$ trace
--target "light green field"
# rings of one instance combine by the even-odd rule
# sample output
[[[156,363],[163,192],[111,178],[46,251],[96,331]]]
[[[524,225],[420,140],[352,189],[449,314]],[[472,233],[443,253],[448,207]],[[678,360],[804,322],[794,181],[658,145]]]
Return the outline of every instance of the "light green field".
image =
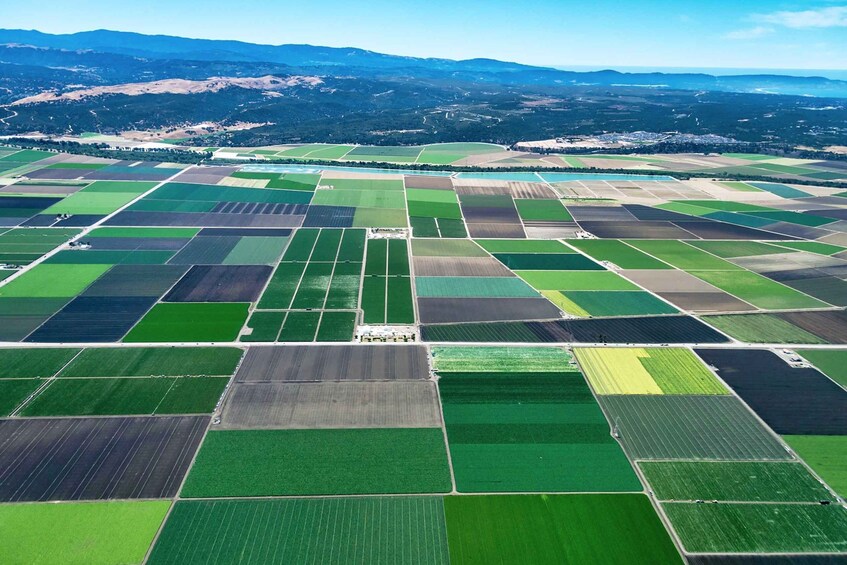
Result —
[[[516,199],[515,204],[521,218],[526,221],[554,221],[569,222],[573,221],[572,216],[559,200],[531,199]]]
[[[127,204],[145,192],[153,188],[158,183],[152,182],[110,182],[95,182],[91,186],[73,194],[46,209],[43,214],[85,214],[104,215],[109,214]]]
[[[466,240],[429,240],[415,239],[412,242],[412,255],[417,256],[448,257],[488,257],[488,254],[478,245],[472,241]]]
[[[779,247],[823,255],[833,255],[847,250],[847,248],[841,247],[836,245],[828,244],[816,241],[786,241],[773,244],[779,246]]]
[[[578,291],[601,290],[641,290],[636,285],[610,271],[516,271],[514,272],[537,290],[559,290],[564,291],[571,290]]]
[[[626,240],[627,243],[679,269],[686,270],[741,270],[741,268],[729,262],[677,240]]]
[[[113,265],[97,264],[40,264],[6,285],[0,288],[0,297],[57,298],[69,298],[77,295],[108,270]]]
[[[36,503],[0,505],[0,562],[8,564],[71,565],[125,565],[141,563],[170,506],[170,501],[141,501],[135,502]]]
[[[780,310],[784,309],[827,308],[828,304],[753,272],[747,271],[702,271],[690,270],[691,274],[761,309]]]
[[[405,210],[405,200],[402,192],[389,190],[317,190],[312,200],[312,205],[339,206],[347,206],[359,208],[381,208]]]
[[[618,240],[568,240],[567,243],[599,261],[608,261],[623,269],[670,269],[670,266]]]
[[[794,451],[800,457],[832,488],[842,497],[847,496],[847,436],[805,436],[790,435],[782,437]]]
[[[407,227],[407,217],[405,209],[367,208],[357,208],[354,214],[353,227],[395,227],[400,228]]]
[[[708,252],[723,258],[730,258],[756,256],[785,253],[788,251],[775,245],[751,241],[715,241],[698,240],[696,241],[688,241],[689,244]]]
[[[565,348],[543,347],[499,347],[433,346],[431,349],[434,368],[439,371],[450,372],[551,372],[577,371],[572,355]]]
[[[574,352],[586,377],[589,381],[597,394],[695,394],[699,395],[728,394],[730,393],[690,349],[676,348],[576,348]]]

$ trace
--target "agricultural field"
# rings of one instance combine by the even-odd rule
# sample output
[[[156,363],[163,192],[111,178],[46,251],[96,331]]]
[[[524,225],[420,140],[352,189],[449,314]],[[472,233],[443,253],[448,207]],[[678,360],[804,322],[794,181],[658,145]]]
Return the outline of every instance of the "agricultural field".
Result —
[[[575,353],[582,369],[597,394],[632,394],[641,395],[660,394],[695,395],[728,394],[728,390],[722,385],[701,361],[689,349],[576,348]]]
[[[5,563],[66,563],[100,565],[119,563],[142,563],[149,547],[169,509],[170,501],[158,501],[61,503],[57,504],[12,504],[0,506],[0,533],[5,541],[0,548],[0,559]],[[43,534],[49,531],[50,543],[44,543]]]
[[[520,362],[527,353],[518,348],[476,352],[478,356],[486,356],[498,366],[485,370],[476,367],[470,372],[454,372],[447,369],[463,368],[474,354],[463,347],[453,353],[449,347],[436,351],[434,358],[439,376],[439,387],[456,486],[459,492],[563,492],[576,491],[607,492],[640,490],[640,486],[620,448],[610,435],[608,425],[579,371],[568,363],[567,354],[539,356],[525,369]]]
[[[645,496],[640,494],[600,495],[570,495],[446,497],[445,506],[451,563],[468,564],[483,564],[495,562],[512,563],[521,562],[537,564],[572,563],[679,563],[680,558]]]
[[[256,148],[210,148],[204,165],[162,164],[0,148],[0,516],[0,563],[195,563],[695,563],[756,562],[789,553],[796,562],[837,562],[847,556],[847,419],[847,235],[844,191],[822,182],[839,171],[810,161],[744,156],[525,155],[496,145],[469,143],[374,147],[317,143]],[[683,180],[655,172],[685,170],[743,171],[772,181]],[[418,165],[491,166],[491,172],[413,170]],[[297,159],[298,165],[221,162],[234,154],[244,159]],[[627,174],[591,172],[600,166],[632,169]],[[381,161],[403,169],[378,169]]]

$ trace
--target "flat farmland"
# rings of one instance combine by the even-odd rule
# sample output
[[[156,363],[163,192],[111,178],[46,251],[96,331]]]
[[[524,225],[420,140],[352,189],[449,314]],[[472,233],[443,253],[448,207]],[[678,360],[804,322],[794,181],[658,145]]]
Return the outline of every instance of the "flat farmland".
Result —
[[[656,269],[660,270],[671,269],[669,265],[621,241],[617,240],[568,240],[568,244],[582,251],[597,261],[607,261],[623,269]]]
[[[392,239],[372,239],[368,241],[361,300],[361,307],[364,312],[363,319],[366,324],[410,324],[415,322],[414,303],[412,297],[408,249],[406,240]]]
[[[696,565],[841,563],[847,553],[847,521],[841,499],[847,490],[846,353],[836,346],[847,343],[847,215],[839,163],[746,154],[602,155],[562,156],[509,151],[497,145],[469,143],[377,147],[307,143],[264,147],[206,147],[207,165],[181,165],[0,148],[0,540],[0,563],[259,563],[428,564],[692,563]],[[557,172],[560,165],[651,169],[651,175]],[[706,173],[786,176],[771,183],[720,182]],[[791,368],[782,349],[795,351],[816,368]],[[469,169],[427,170],[441,163]]]
[[[525,563],[535,565],[551,565],[565,563],[682,563],[681,558],[646,497],[639,494],[599,495],[576,494],[572,495],[528,495],[447,497],[444,502],[451,564]]]
[[[212,413],[229,380],[229,377],[191,377],[111,378],[101,377],[92,379],[84,378],[63,378],[54,380],[19,411],[22,416],[36,417],[53,416],[143,415],[164,414],[195,414]]]
[[[799,435],[847,435],[847,391],[815,369],[792,367],[773,352],[765,350],[716,350],[697,349],[697,354],[708,363],[718,369],[718,374],[776,433]]]
[[[847,436],[841,435],[788,435],[783,437],[790,447],[831,487],[843,497],[847,491]]]
[[[729,394],[726,389],[697,357],[689,349],[629,348],[575,348],[575,353],[586,376],[597,394]]]
[[[190,564],[221,563],[263,564],[268,563],[385,564],[397,563],[446,565],[449,561],[443,503],[441,497],[385,497],[261,500],[211,500],[178,502],[150,557],[150,564]]]
[[[342,381],[318,383],[238,383],[230,393],[222,415],[222,429],[313,429],[336,428],[390,428],[441,427],[441,418],[434,383],[417,381],[361,382]]]
[[[665,503],[663,508],[687,551],[697,553],[767,553],[810,552],[825,553],[842,552],[847,544],[847,509],[839,505],[795,504],[711,504]]]
[[[217,376],[227,376],[232,375],[244,351],[236,348],[189,347],[179,348],[140,348],[102,349],[90,348],[83,351],[61,370],[59,376],[87,378],[98,377]]]
[[[640,491],[641,487],[617,442],[611,437],[609,426],[581,375],[575,371],[565,373],[454,373],[440,372],[439,388],[457,489],[461,492],[595,492]]]
[[[419,345],[407,345],[391,347],[364,344],[355,346],[347,345],[282,346],[250,348],[236,375],[236,382],[307,382],[365,380],[426,380],[429,376],[426,349]]]
[[[0,378],[8,379],[41,377],[45,378],[53,376],[78,354],[81,350],[68,348],[58,349],[45,349],[32,350],[18,349],[0,349]]]
[[[0,420],[0,475],[0,500],[7,502],[144,498],[161,498],[175,496],[208,424],[209,417],[188,417],[124,418],[22,419]],[[43,449],[34,450],[30,447],[37,438]],[[48,469],[59,469],[57,475]]]
[[[766,314],[742,314],[738,315],[718,315],[703,317],[704,321],[738,340],[751,343],[773,343],[810,344],[827,343],[824,339],[775,316]]]
[[[740,401],[734,397],[718,395],[710,396],[657,395],[651,396],[625,395],[619,396],[600,396],[600,402],[610,419],[616,423],[621,440],[632,459],[646,459],[747,460],[751,459],[772,460],[788,460],[790,456],[775,438],[769,434]]]
[[[43,384],[43,380],[36,378],[28,378],[26,379],[4,379],[0,380],[0,416],[8,416],[31,394]]]
[[[182,491],[185,498],[289,495],[419,493],[441,493],[450,491],[450,478],[442,430],[418,429],[260,430],[215,431],[208,434]]]
[[[725,291],[762,309],[771,309],[776,310],[798,308],[826,308],[828,304],[755,273],[743,271],[705,271],[691,270],[690,273],[720,289]]]
[[[153,307],[129,333],[123,340],[127,342],[226,342],[235,340],[247,318],[249,303],[222,303],[160,303]]]
[[[143,562],[145,555],[166,515],[171,501],[111,502],[12,504],[0,505],[0,536],[5,540],[0,546],[0,561],[7,563],[73,564],[85,565],[138,564]],[[49,533],[49,543],[45,543],[44,534]]]
[[[433,346],[431,350],[433,367],[440,372],[561,372],[569,370],[576,371],[571,353],[563,348],[539,347],[507,347],[489,346],[485,347],[461,346]]]
[[[833,501],[834,497],[802,464],[795,462],[705,462],[677,461],[656,462],[642,461],[639,466],[657,499],[665,501],[688,501],[703,500],[769,502],[817,502],[823,500]]]

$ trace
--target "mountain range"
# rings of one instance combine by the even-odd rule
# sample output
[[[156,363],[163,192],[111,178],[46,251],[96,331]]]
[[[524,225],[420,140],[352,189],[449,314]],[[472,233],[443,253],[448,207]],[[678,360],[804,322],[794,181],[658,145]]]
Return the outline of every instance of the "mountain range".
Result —
[[[296,45],[268,45],[100,30],[61,35],[23,30],[0,30],[0,134],[38,133],[69,135],[91,132],[114,134],[132,130],[148,131],[187,130],[198,124],[214,124],[185,142],[212,145],[263,145],[309,141],[378,144],[413,144],[450,141],[485,141],[504,144],[563,136],[645,131],[719,136],[743,142],[782,147],[843,145],[847,130],[847,82],[820,77],[769,75],[716,76],[704,73],[624,73],[612,70],[579,72],[486,59],[457,60],[395,56],[360,49]]]
[[[183,60],[236,63],[272,63],[303,69],[330,69],[334,72],[357,71],[372,74],[395,74],[422,71],[426,74],[453,73],[458,77],[514,84],[555,84],[656,87],[695,90],[782,94],[847,98],[847,82],[820,77],[806,77],[769,74],[716,76],[702,73],[624,73],[613,70],[579,72],[486,59],[455,60],[398,56],[349,47],[341,48],[294,44],[262,45],[238,41],[201,39],[100,30],[58,35],[31,30],[1,29],[0,45],[30,46],[65,51],[123,55],[150,60]]]

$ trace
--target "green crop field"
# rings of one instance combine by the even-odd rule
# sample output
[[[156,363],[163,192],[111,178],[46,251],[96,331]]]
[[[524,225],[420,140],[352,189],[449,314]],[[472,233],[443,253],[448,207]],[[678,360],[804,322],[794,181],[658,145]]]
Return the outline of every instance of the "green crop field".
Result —
[[[104,264],[41,264],[0,288],[0,297],[53,298],[68,298],[76,296],[109,269],[112,265]]]
[[[183,565],[214,563],[239,563],[245,565],[270,563],[373,564],[448,565],[448,555],[443,503],[441,497],[368,497],[271,500],[227,500],[181,501],[177,503],[151,555],[149,563]]]
[[[817,504],[713,504],[665,503],[663,507],[686,550],[690,552],[732,552],[767,553],[802,552],[830,552],[843,551],[847,543],[847,509],[839,505],[824,506]]]
[[[85,214],[104,215],[109,214],[120,208],[156,186],[157,182],[117,181],[97,181],[46,209],[44,214]]]
[[[824,255],[833,255],[847,251],[847,248],[839,246],[816,241],[786,241],[773,244],[780,247],[795,250]]]
[[[339,430],[302,430],[218,431],[209,433],[184,486],[182,497],[342,494],[423,493],[441,493],[450,491],[450,477],[442,432],[438,429],[343,429]]]
[[[0,378],[15,378],[48,377],[53,376],[75,356],[79,353],[80,349],[40,349],[0,349]]]
[[[771,502],[817,502],[821,500],[834,500],[834,498],[802,464],[787,462],[696,462],[682,461],[654,462],[642,461],[639,466],[657,499],[665,501],[688,501],[701,500]]]
[[[108,502],[9,504],[0,505],[0,540],[0,562],[10,564],[75,565],[141,564],[170,506],[170,501],[149,501],[127,502]]]
[[[670,240],[633,240],[625,242],[640,250],[679,269],[688,270],[718,270],[722,271],[733,270],[741,270],[741,268],[727,261],[680,241]]]
[[[712,241],[699,240],[695,241],[688,241],[687,243],[708,252],[723,258],[730,258],[756,256],[785,253],[788,251],[775,245],[752,241]]]
[[[811,344],[826,343],[824,340],[792,324],[773,315],[761,314],[743,314],[739,315],[716,315],[702,317],[704,321],[736,339],[744,342],[757,343],[798,343]]]
[[[244,351],[237,348],[210,347],[156,348],[139,347],[114,349],[110,348],[90,348],[83,351],[66,367],[59,373],[60,377],[116,377],[165,376],[227,376],[233,373]]]
[[[505,347],[431,346],[433,366],[437,371],[452,372],[561,372],[578,370],[573,363],[573,357],[565,348],[539,347]]]
[[[92,379],[80,378],[56,379],[22,409],[21,414],[25,416],[57,416],[188,414],[212,413],[229,379],[225,377],[193,377],[109,378],[101,377]]]
[[[646,497],[642,495],[532,495],[447,497],[444,501],[451,565],[486,565],[494,563],[520,563],[530,565],[582,564],[586,563],[609,564],[630,563],[634,564],[681,563],[681,558]]]
[[[598,240],[568,240],[567,243],[599,261],[608,261],[623,269],[671,269],[669,265],[642,252],[618,240]]]
[[[842,497],[847,496],[847,436],[840,435],[836,436],[807,436],[790,435],[783,437],[789,446],[831,487]]]
[[[739,400],[733,396],[721,395],[704,396],[664,395],[645,396],[635,395],[608,395],[599,397],[601,404],[611,420],[616,424],[622,442],[633,459],[660,459],[749,460],[785,460],[791,457]]]
[[[0,380],[0,416],[8,416],[32,393],[44,382],[40,379],[34,378],[28,378],[26,379],[4,379]]]
[[[134,327],[123,340],[127,342],[227,342],[235,340],[247,317],[249,304],[245,303],[159,303]]]
[[[640,290],[638,287],[613,272],[605,271],[516,271],[514,272],[537,290],[583,291],[600,290]]]
[[[555,221],[570,222],[574,220],[560,200],[530,199],[516,199],[515,204],[521,218],[525,221]]]
[[[417,145],[428,130],[461,123],[466,140],[506,110],[492,96],[472,114],[451,107],[376,124],[368,131],[384,145],[322,143],[294,128],[273,145],[250,147],[248,137],[268,134],[267,117],[237,129],[166,140],[174,149],[196,144],[198,165],[159,162],[178,154],[97,156],[0,148],[0,564],[158,565],[177,564],[495,565],[624,564],[834,563],[847,558],[847,434],[840,404],[847,389],[847,243],[843,233],[847,172],[821,154],[799,158],[749,154],[675,153],[556,154],[546,148],[464,142]],[[794,350],[810,364],[808,388],[744,376],[765,350]],[[563,109],[539,95],[516,103],[528,114]],[[366,95],[388,110],[402,90],[371,88]],[[87,133],[87,141],[117,144],[118,135]],[[30,103],[12,123],[32,121]],[[816,413],[805,425],[796,410]],[[324,77],[326,98],[337,82]]]
[[[825,303],[756,273],[745,271],[692,271],[691,274],[761,309],[767,309],[824,308],[830,306]]]
[[[477,240],[478,244],[487,251],[491,253],[574,253],[572,250],[560,242],[551,240]]]
[[[498,253],[494,256],[506,266],[513,270],[522,270],[526,271],[533,270],[566,271],[600,271],[604,270],[601,265],[580,254],[574,253],[555,254],[551,253]]]
[[[678,309],[646,291],[567,291],[561,293],[568,303],[577,306],[572,312],[566,307],[564,309],[575,315],[600,316],[638,316],[670,314],[678,313]]]
[[[440,373],[439,388],[457,489],[461,492],[601,492],[638,491],[642,488],[625,456],[610,434],[609,426],[580,373],[573,371],[565,373]]]

